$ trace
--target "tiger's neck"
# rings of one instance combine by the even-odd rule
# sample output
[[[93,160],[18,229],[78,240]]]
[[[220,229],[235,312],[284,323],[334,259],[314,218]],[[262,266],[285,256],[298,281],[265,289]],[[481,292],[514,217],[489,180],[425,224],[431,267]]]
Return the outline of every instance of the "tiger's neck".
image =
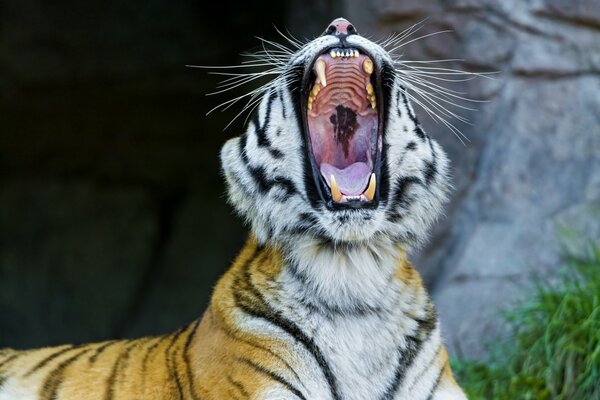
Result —
[[[390,309],[396,306],[400,295],[409,295],[403,287],[406,282],[401,282],[407,275],[406,271],[410,270],[410,275],[419,277],[409,264],[404,249],[391,242],[370,243],[352,246],[338,246],[309,237],[301,238],[283,245],[270,245],[260,246],[252,236],[247,243],[245,252],[265,252],[270,255],[256,260],[246,266],[260,288],[264,282],[265,291],[275,290],[277,299],[283,303],[305,306],[309,311],[353,315]]]
[[[309,306],[334,313],[353,314],[393,307],[397,291],[396,272],[408,262],[404,250],[391,242],[376,242],[350,246],[339,246],[307,237],[294,242],[293,246],[283,250],[286,256],[285,264],[279,279],[288,295]]]

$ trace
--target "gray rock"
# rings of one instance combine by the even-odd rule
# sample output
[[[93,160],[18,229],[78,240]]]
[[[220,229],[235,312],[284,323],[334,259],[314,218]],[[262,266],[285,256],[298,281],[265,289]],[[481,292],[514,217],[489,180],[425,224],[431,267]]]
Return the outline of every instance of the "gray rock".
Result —
[[[404,48],[404,57],[416,59],[462,58],[466,61],[455,65],[467,70],[498,71],[494,81],[478,79],[462,87],[470,97],[490,101],[478,106],[479,112],[466,114],[474,123],[462,131],[472,140],[467,146],[460,146],[450,132],[423,118],[426,130],[443,144],[453,161],[455,192],[445,220],[436,229],[428,246],[412,257],[431,288],[441,316],[447,341],[452,352],[468,358],[484,358],[489,350],[487,343],[506,335],[507,331],[499,315],[499,310],[510,307],[527,295],[534,279],[551,279],[562,266],[565,247],[571,251],[585,251],[586,239],[600,243],[600,225],[598,199],[600,192],[600,50],[600,7],[594,1],[493,1],[477,2],[464,0],[449,2],[427,1],[406,1],[394,5],[389,3],[378,13],[363,3],[346,1],[350,19],[359,18],[363,30],[368,29],[377,35],[389,34],[391,30],[402,30],[428,16],[426,33],[449,27],[455,32],[415,42]]]

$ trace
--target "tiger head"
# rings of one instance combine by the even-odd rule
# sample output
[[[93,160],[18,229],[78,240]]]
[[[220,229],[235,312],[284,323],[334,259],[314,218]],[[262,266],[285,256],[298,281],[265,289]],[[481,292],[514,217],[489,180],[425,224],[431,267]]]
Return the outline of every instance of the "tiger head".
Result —
[[[221,158],[231,203],[251,225],[254,234],[260,242],[290,243],[301,237],[310,237],[329,243],[353,245],[381,240],[411,246],[422,242],[430,225],[440,214],[449,189],[448,160],[440,146],[423,131],[411,105],[411,97],[392,56],[384,47],[361,36],[347,20],[341,18],[333,21],[322,35],[287,54],[286,50],[279,50],[270,55],[277,60],[277,77],[264,88],[243,134],[228,141],[222,149]]]

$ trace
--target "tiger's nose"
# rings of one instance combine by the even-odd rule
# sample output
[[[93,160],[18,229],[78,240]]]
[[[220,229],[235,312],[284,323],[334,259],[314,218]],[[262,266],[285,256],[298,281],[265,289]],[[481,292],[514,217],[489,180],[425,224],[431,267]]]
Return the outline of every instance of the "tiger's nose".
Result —
[[[347,20],[343,18],[337,18],[330,23],[325,33],[329,35],[342,36],[340,35],[346,36],[354,34],[357,34],[355,27]]]

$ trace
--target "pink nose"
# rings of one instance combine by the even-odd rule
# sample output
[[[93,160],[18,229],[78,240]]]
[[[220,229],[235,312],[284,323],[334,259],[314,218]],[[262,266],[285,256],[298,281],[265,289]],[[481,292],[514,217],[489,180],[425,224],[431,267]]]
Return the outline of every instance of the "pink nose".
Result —
[[[327,34],[339,36],[337,35],[346,35],[357,34],[356,30],[352,24],[347,20],[343,18],[337,18],[331,22],[326,32]]]

